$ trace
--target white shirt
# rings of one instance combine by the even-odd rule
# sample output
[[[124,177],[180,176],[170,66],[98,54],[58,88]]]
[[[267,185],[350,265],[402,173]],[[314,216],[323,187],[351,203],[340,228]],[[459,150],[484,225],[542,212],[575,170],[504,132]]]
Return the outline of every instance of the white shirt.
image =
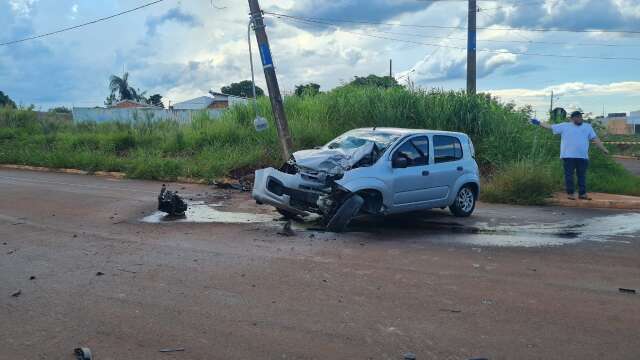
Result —
[[[561,135],[561,147],[560,158],[574,158],[587,159],[589,158],[588,154],[590,141],[598,137],[597,136],[591,125],[587,123],[583,123],[581,126],[577,125],[572,122],[567,122],[563,123],[552,125],[552,130],[554,134]]]

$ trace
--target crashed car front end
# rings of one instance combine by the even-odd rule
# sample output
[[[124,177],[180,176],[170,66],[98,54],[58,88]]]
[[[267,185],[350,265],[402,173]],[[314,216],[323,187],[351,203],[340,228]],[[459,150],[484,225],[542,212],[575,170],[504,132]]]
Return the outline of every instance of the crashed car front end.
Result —
[[[379,157],[381,153],[381,148],[376,142],[365,137],[351,137],[347,136],[334,140],[345,142],[348,146],[341,148],[332,148],[331,144],[319,149],[297,151],[292,158],[279,169],[269,168],[256,171],[253,192],[253,197],[257,202],[274,206],[282,213],[294,215],[305,216],[313,213],[328,216],[349,192],[339,185],[339,180],[343,178],[345,174],[356,168],[372,165]]]

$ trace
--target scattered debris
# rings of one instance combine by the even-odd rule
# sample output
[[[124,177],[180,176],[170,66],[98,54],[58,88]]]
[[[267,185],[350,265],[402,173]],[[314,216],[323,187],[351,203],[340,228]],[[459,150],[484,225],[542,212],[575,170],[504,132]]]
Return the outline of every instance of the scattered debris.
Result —
[[[405,360],[416,360],[416,355],[414,353],[408,352],[403,355],[404,359]]]
[[[166,213],[172,216],[184,216],[184,214],[187,209],[187,205],[181,197],[179,196],[177,191],[173,192],[166,189],[166,185],[163,184],[160,193],[158,197],[158,210]]]
[[[234,179],[228,178],[219,178],[221,179],[216,179],[213,183],[213,185],[219,188],[224,189],[232,189],[241,191],[245,192],[250,190],[239,181]]]
[[[79,236],[77,234],[72,234],[74,235],[71,237],[76,238]]]
[[[479,264],[474,264],[476,263],[472,264],[473,268],[477,269],[481,267],[481,265]]]
[[[74,356],[75,354],[77,360],[92,360],[92,356],[91,351],[89,348],[85,347],[82,347],[74,349]]]
[[[443,312],[457,313],[461,313],[462,311],[463,310],[455,309],[450,309],[444,308],[439,310]]]
[[[32,276],[34,275],[30,276],[29,280],[35,280],[36,278],[36,276]]]
[[[537,269],[535,268],[528,268],[527,270],[534,272],[537,272]]]
[[[619,292],[621,293],[628,294],[635,294],[638,292],[634,289],[623,288],[619,288]]]
[[[22,293],[20,289],[18,290],[17,290],[10,294],[12,295],[9,296],[14,297],[19,297],[21,294]]]
[[[288,220],[283,226],[282,231],[278,232],[278,235],[285,236],[294,236],[295,234],[291,227],[292,227],[292,220]]]
[[[15,253],[15,250],[11,250],[7,252],[7,255],[11,255],[11,254]]]
[[[167,348],[163,349],[160,349],[159,352],[164,353],[180,352],[184,352],[185,350],[185,348]]]
[[[96,274],[96,276],[101,276],[106,275],[102,272],[98,271]]]
[[[482,302],[482,304],[486,305],[490,305],[494,304],[494,300],[488,299],[483,299]]]

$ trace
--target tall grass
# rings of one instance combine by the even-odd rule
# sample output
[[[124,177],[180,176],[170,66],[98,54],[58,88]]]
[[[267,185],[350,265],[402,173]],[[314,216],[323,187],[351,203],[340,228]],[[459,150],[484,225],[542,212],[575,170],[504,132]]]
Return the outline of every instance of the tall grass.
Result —
[[[189,124],[178,124],[174,122],[152,122],[133,118],[131,123],[88,123],[74,124],[38,118],[33,111],[0,109],[0,163],[72,168],[94,171],[121,171],[134,178],[172,180],[181,176],[209,179],[271,165],[278,165],[281,159],[277,137],[268,99],[263,97],[259,102],[259,113],[270,121],[269,129],[258,134],[252,124],[255,113],[252,106],[235,106],[215,121],[202,114]],[[549,164],[553,177],[560,184],[557,174],[558,140],[545,131],[528,125],[527,116],[484,95],[468,95],[464,92],[444,91],[411,91],[401,88],[388,89],[346,86],[318,96],[285,98],[285,105],[295,149],[308,148],[323,144],[345,131],[360,127],[387,126],[436,129],[465,132],[471,136],[476,146],[478,161],[487,174],[499,174],[515,164]],[[598,156],[592,163],[593,171],[609,180],[596,183],[599,190],[612,190],[623,193],[634,193],[640,189],[640,183],[610,161]],[[613,178],[621,179],[617,185]]]

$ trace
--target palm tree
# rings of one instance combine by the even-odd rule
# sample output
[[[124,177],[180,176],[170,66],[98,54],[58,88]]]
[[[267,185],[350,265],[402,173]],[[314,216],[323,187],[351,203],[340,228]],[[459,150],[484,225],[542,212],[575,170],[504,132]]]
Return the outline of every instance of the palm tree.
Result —
[[[127,100],[131,100],[138,101],[136,90],[129,86],[128,79],[129,75],[126,71],[121,78],[115,75],[111,75],[110,80],[109,87],[113,95],[116,91],[119,95],[118,100],[120,101]]]

